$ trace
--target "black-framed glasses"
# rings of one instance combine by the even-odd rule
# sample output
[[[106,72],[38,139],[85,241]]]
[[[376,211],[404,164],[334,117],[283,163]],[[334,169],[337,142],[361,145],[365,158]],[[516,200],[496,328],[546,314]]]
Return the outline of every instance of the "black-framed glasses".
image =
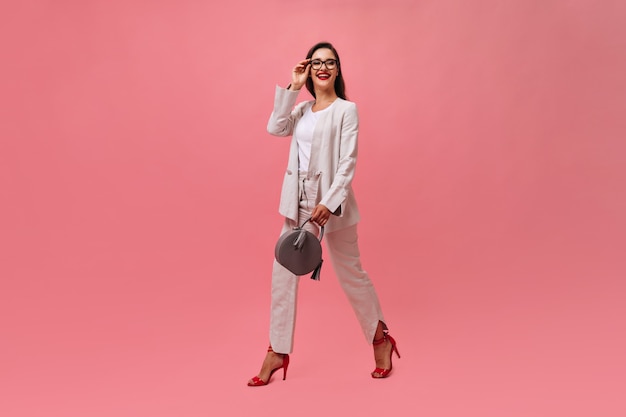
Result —
[[[322,65],[325,65],[327,69],[331,70],[337,67],[337,60],[335,59],[329,59],[325,61],[319,60],[320,59],[315,59],[310,62],[312,70],[317,70],[321,69]]]

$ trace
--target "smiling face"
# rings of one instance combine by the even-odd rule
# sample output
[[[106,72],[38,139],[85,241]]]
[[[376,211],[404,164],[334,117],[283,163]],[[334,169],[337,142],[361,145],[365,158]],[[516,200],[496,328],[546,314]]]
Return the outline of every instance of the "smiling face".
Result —
[[[317,99],[317,92],[334,95],[342,99],[347,100],[344,78],[339,56],[337,51],[333,45],[327,42],[320,42],[309,49],[306,58],[313,62],[317,61],[317,65],[311,65],[309,76],[306,82],[306,87],[313,97]],[[332,63],[334,59],[336,63],[334,67]]]
[[[311,60],[312,65],[310,74],[313,82],[313,85],[316,90],[327,90],[331,89],[334,90],[335,81],[339,73],[339,69],[337,63],[337,58],[331,49],[326,48],[317,49],[312,55]],[[316,61],[324,62],[318,67],[314,64],[320,63]]]

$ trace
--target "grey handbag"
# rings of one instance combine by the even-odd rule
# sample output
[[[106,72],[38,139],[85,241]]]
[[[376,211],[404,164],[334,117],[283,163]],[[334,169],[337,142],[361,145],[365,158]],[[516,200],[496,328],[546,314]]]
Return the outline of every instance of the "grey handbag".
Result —
[[[319,280],[321,268],[323,262],[322,255],[321,241],[324,233],[324,227],[320,227],[320,233],[319,238],[312,233],[303,229],[304,225],[312,219],[308,218],[302,225],[284,233],[279,239],[275,247],[275,257],[277,262],[296,275],[305,275],[313,271],[310,279]]]

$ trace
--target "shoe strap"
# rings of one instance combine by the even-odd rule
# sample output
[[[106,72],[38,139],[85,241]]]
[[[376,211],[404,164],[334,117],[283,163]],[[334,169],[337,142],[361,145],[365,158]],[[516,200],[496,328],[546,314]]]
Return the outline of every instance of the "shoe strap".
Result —
[[[379,339],[374,339],[372,344],[375,345],[373,346],[379,345],[383,343],[387,340],[387,334],[388,333],[384,332],[383,337]]]
[[[274,351],[273,350],[271,346],[271,344],[268,348],[267,352],[273,352],[277,354],[278,355],[282,355],[283,357],[287,354],[278,353]]]

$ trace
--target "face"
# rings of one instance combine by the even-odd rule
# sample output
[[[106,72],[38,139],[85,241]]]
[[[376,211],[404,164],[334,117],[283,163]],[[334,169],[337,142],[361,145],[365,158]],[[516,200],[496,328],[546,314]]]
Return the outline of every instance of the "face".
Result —
[[[310,72],[314,87],[317,89],[323,89],[334,88],[335,80],[339,73],[339,69],[336,62],[336,57],[330,49],[324,48],[319,48],[312,54],[311,61],[312,66]],[[327,62],[316,69],[314,68],[316,61]],[[329,65],[332,68],[328,68]]]

